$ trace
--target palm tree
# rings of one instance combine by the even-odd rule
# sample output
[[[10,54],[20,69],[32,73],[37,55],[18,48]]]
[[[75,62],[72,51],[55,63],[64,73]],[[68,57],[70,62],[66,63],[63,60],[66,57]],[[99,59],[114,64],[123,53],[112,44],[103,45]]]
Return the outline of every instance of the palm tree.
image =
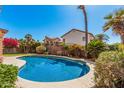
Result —
[[[105,31],[109,31],[107,30],[112,29],[113,33],[117,34],[115,35],[120,35],[122,43],[123,45],[124,43],[124,9],[120,9],[114,13],[110,14],[103,19],[106,19],[106,22],[104,26],[103,25],[103,30]]]
[[[96,36],[95,34],[95,39],[102,41],[108,41],[109,40],[109,36],[105,34],[97,34]]]
[[[86,39],[85,44],[86,56],[87,58],[87,51],[88,39],[88,27],[87,14],[85,8],[85,6],[84,5],[80,5],[78,8],[82,10],[84,17],[85,29],[85,35]]]
[[[26,51],[26,40],[22,39],[20,39],[19,42],[19,47],[21,50],[20,51],[25,53]]]
[[[32,40],[32,35],[31,34],[27,34],[26,33],[25,38],[27,41],[28,42]]]
[[[27,34],[25,35],[26,45],[25,47],[26,53],[30,53],[29,52],[31,48],[32,40],[33,42],[32,35],[31,34]]]

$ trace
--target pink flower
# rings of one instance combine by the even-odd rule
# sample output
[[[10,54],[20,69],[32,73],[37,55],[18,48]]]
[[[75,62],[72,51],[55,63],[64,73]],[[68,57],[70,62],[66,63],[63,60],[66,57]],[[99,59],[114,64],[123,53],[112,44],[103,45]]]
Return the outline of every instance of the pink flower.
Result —
[[[4,47],[12,48],[17,47],[18,47],[19,43],[17,39],[8,38],[4,38],[3,43]]]

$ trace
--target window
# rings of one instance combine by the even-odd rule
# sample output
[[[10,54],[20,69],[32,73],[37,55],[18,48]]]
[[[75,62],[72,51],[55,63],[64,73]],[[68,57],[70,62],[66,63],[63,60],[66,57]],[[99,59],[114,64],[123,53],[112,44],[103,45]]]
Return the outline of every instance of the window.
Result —
[[[65,39],[63,39],[63,42],[65,42]]]
[[[82,37],[82,40],[85,41],[85,37]]]

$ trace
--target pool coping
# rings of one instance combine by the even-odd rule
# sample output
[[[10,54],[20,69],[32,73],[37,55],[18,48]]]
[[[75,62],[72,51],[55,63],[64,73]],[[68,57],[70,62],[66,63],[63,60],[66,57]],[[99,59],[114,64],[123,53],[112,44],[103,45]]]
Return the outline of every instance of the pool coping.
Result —
[[[65,81],[55,82],[39,82],[27,80],[22,78],[18,76],[18,79],[16,83],[17,87],[22,88],[90,88],[94,86],[94,82],[93,78],[94,74],[94,63],[90,61],[88,61],[84,59],[71,58],[69,57],[64,56],[48,55],[42,55],[44,56],[52,56],[66,58],[73,60],[84,61],[86,64],[87,65],[89,66],[90,70],[87,74],[81,77],[74,79]],[[26,61],[18,59],[16,58],[20,57],[24,57],[22,56],[15,56],[13,57],[4,57],[4,62],[2,63],[7,64],[12,64],[18,66],[20,68],[25,65]],[[41,56],[41,55],[37,55],[38,54],[34,55],[31,56]],[[32,55],[28,55],[30,56]]]

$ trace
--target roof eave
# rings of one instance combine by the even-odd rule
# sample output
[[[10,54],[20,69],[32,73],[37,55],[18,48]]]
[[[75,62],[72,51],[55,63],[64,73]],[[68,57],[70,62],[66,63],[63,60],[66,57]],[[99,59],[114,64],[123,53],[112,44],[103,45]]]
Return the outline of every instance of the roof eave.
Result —
[[[70,31],[61,36],[61,38],[62,38],[69,33],[74,30],[77,31],[84,32],[85,34],[85,31],[83,31],[76,29],[71,29]],[[94,38],[94,35],[93,34],[88,32],[88,34],[92,35]]]
[[[8,31],[9,30],[3,29],[0,28],[0,31],[2,31],[2,33],[6,34]]]

